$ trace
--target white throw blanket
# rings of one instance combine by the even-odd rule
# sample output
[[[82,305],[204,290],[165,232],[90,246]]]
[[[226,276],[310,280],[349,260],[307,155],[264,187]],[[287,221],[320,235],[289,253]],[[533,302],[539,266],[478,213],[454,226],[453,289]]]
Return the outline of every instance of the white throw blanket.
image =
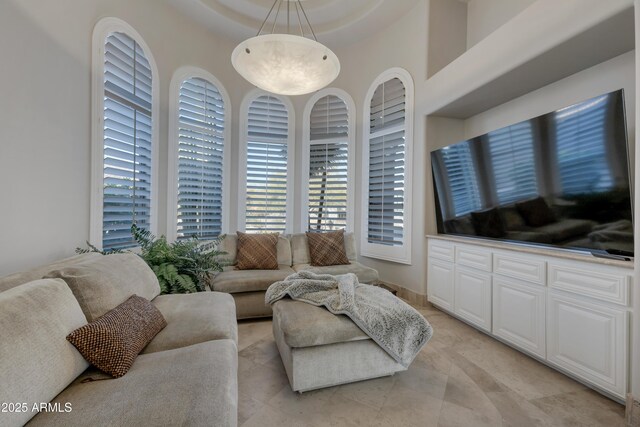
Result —
[[[265,300],[267,304],[272,304],[286,296],[317,306],[325,306],[331,313],[346,315],[387,353],[403,366],[408,367],[418,353],[431,337],[433,332],[432,327],[422,315],[412,307],[382,288],[359,283],[356,275],[351,273],[337,276],[302,271],[287,277],[284,281],[273,283],[266,292]]]

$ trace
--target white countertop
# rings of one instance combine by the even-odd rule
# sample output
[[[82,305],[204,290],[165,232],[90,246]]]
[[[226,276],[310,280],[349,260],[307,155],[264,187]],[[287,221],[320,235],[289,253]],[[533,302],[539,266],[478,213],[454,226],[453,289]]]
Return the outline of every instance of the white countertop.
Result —
[[[499,249],[503,249],[540,255],[544,255],[567,259],[599,264],[609,265],[633,269],[634,267],[633,257],[631,261],[627,261],[596,257],[588,253],[576,250],[559,249],[517,243],[496,241],[479,238],[437,234],[435,235],[427,235],[427,239],[434,239],[488,247]]]

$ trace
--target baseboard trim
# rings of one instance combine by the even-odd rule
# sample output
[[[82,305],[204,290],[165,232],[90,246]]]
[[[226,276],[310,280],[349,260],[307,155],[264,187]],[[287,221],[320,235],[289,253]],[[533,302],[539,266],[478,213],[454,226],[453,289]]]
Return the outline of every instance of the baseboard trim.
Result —
[[[427,296],[412,291],[392,283],[386,282],[382,282],[387,286],[393,289],[397,292],[397,296],[409,302],[410,303],[415,304],[421,306],[427,306]]]
[[[626,401],[626,427],[640,427],[640,399],[636,398],[630,393],[628,393]]]

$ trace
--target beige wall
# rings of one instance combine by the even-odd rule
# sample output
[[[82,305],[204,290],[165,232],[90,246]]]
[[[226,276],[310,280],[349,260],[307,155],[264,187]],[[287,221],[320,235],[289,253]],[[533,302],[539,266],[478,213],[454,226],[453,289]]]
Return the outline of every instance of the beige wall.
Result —
[[[467,8],[467,29],[466,33],[467,41],[467,50],[474,45],[532,4],[537,0],[469,0]]]
[[[230,95],[232,106],[232,141],[238,141],[237,121],[239,106],[243,96],[250,88],[233,70],[229,58],[235,44],[213,37],[210,32],[186,18],[165,3],[154,0],[59,0],[53,1],[31,0],[3,0],[0,4],[0,55],[3,59],[0,68],[0,115],[3,124],[0,128],[0,222],[0,275],[15,271],[72,254],[75,247],[83,245],[89,237],[90,131],[90,94],[91,38],[94,25],[101,17],[112,16],[125,20],[139,32],[151,49],[158,66],[160,83],[159,196],[159,230],[166,230],[167,126],[169,84],[174,71],[182,65],[198,66],[210,72],[222,81]],[[232,163],[237,160],[237,144],[232,145]],[[230,226],[236,228],[234,208]],[[231,207],[237,206],[233,191]]]

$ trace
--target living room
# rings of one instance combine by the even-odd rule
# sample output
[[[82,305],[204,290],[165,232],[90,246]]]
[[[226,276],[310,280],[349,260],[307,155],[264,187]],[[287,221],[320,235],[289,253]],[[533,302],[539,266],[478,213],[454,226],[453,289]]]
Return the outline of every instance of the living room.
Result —
[[[0,254],[0,321],[3,337],[0,425],[132,425],[640,425],[640,293],[632,290],[637,277],[632,209],[636,194],[637,36],[640,4],[631,0],[304,0],[88,0],[84,1],[4,0],[0,5],[2,76],[0,174],[4,182]],[[355,280],[355,295],[372,292],[422,327],[414,354],[405,361],[366,328],[366,319],[303,297],[273,295],[287,279],[325,278],[335,288],[350,285],[324,276],[348,274]],[[99,321],[134,295],[158,328],[128,362],[129,372],[108,375],[73,344],[71,333]],[[590,118],[585,111],[601,111],[604,131],[599,151],[574,174],[556,153],[582,154],[590,136],[586,130],[563,152],[558,131],[563,114]],[[323,48],[320,59],[277,70],[282,52],[261,53],[257,38],[284,34],[312,41]],[[171,250],[196,252],[206,267],[182,277],[156,259]],[[492,140],[497,134],[511,137],[501,182]],[[192,97],[201,97],[207,130],[189,113]],[[208,141],[198,146],[200,157],[186,157],[191,137]],[[133,133],[131,153],[113,133]],[[273,266],[239,268],[243,256]],[[579,178],[571,199],[564,180],[567,175]],[[183,192],[196,168],[201,187]],[[528,145],[517,145],[513,135],[526,128]],[[326,80],[310,89],[299,89],[313,77]],[[56,319],[60,311],[46,301],[60,302],[65,319]],[[207,256],[202,249],[210,241],[218,243]],[[265,253],[258,247],[275,232]],[[127,193],[120,181],[137,181]],[[322,263],[314,258],[319,252],[333,261]],[[608,173],[599,186],[591,178]]]

